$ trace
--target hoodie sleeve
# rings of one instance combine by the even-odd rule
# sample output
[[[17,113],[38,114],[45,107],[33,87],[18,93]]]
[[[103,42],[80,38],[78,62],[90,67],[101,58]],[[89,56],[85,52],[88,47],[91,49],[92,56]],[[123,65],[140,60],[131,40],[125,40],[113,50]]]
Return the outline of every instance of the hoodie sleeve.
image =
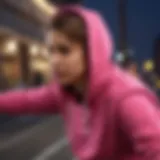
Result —
[[[58,94],[56,90],[56,88],[52,87],[41,87],[43,88],[31,89],[24,91],[18,91],[8,92],[0,94],[0,113],[4,113],[17,115],[22,114],[49,114],[54,113],[59,111],[59,99]]]
[[[158,114],[158,110],[156,106],[153,105],[151,101],[144,96],[142,95],[138,95],[140,96],[135,96],[129,97],[122,101],[120,110],[121,126],[124,131],[129,137],[131,140],[134,147],[135,152],[140,155],[143,156],[143,159],[148,160],[160,160],[160,118]]]

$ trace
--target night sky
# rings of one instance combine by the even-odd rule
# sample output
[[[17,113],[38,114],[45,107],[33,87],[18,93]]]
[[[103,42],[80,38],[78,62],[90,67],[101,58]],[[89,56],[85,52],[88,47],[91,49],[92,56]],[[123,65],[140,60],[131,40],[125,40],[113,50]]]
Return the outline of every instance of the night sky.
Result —
[[[155,38],[160,32],[160,0],[128,0],[127,13],[128,13],[127,17],[128,29],[128,40],[129,46],[134,52],[136,58],[139,62],[143,61],[143,59],[151,57],[152,53],[152,47],[153,41]],[[118,29],[117,8],[117,0],[85,0],[85,4],[86,6],[94,8],[100,11],[107,21],[113,34],[116,43],[117,43],[118,37]]]

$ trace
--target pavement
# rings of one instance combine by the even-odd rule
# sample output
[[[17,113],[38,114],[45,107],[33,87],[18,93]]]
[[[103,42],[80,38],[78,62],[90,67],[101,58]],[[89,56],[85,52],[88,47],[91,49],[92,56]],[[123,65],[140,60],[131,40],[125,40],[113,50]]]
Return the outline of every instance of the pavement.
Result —
[[[68,145],[67,141],[65,137],[63,127],[63,123],[60,117],[59,117],[53,116],[55,117],[46,117],[41,120],[36,121],[36,124],[31,121],[26,122],[28,121],[27,120],[23,121],[19,119],[14,122],[12,121],[6,123],[8,124],[0,125],[0,160],[72,160],[73,158],[69,148]]]

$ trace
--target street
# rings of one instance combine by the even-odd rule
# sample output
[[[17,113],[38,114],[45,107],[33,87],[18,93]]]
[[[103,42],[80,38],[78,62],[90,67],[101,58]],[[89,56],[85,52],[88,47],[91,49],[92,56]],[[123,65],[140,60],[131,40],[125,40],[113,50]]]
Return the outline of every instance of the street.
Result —
[[[0,135],[0,160],[72,160],[72,156],[70,150],[69,152],[69,147],[67,147],[67,141],[65,137],[64,138],[63,124],[59,117],[49,117],[35,124],[25,124],[25,128],[22,123],[23,122],[16,122],[14,127],[14,123],[12,122],[9,124],[2,127],[1,126]]]

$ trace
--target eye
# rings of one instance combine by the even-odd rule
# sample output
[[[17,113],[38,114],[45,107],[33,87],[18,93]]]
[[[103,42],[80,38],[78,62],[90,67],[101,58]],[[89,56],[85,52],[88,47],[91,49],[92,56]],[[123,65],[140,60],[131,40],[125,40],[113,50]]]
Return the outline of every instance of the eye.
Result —
[[[68,46],[63,45],[59,45],[57,49],[60,53],[65,55],[69,53],[70,51],[70,47]]]
[[[49,52],[52,54],[59,53],[57,54],[67,55],[70,51],[70,47],[66,45],[60,44],[58,45],[53,45],[49,47]]]

